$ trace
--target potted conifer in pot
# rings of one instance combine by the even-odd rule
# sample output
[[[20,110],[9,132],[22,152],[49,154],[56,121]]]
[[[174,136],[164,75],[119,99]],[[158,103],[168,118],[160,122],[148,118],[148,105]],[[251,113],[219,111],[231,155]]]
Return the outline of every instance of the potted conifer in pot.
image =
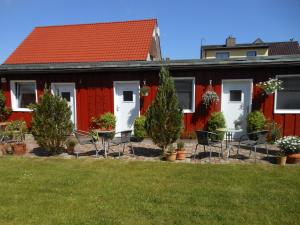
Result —
[[[284,150],[283,152],[282,150],[278,152],[277,157],[277,164],[282,165],[280,166],[285,166],[286,164],[287,157],[284,152]]]
[[[172,162],[176,160],[176,157],[177,153],[173,145],[170,145],[168,148],[168,150],[165,155],[165,159],[168,161],[171,161]]]
[[[184,160],[185,158],[185,154],[184,143],[181,141],[177,143],[177,160]]]
[[[25,134],[27,131],[27,129],[26,122],[21,120],[14,120],[16,121],[9,122],[5,129],[5,131],[7,134],[15,143],[12,144],[12,149],[14,154],[17,155],[24,155],[26,152],[26,145],[24,141],[25,141]]]

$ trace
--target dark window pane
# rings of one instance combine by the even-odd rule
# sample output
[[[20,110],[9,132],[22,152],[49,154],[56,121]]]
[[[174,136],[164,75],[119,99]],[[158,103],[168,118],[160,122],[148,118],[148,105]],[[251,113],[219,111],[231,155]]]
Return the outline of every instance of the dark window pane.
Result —
[[[294,77],[280,77],[279,79],[283,81],[282,87],[284,88],[284,89],[277,92],[277,97],[276,108],[279,109],[291,109],[293,110],[300,109],[300,76],[296,76]]]
[[[247,51],[247,57],[253,57],[257,55],[257,52],[255,51]]]
[[[242,91],[240,90],[230,90],[230,101],[241,101],[242,99]]]
[[[230,56],[229,52],[217,52],[216,54],[216,58],[219,59],[228,59]]]
[[[133,91],[123,91],[123,101],[133,101]]]
[[[178,98],[179,104],[182,109],[185,109],[192,110],[193,101],[192,97],[193,91],[193,80],[174,80],[175,87],[177,96]]]
[[[61,94],[62,98],[66,100],[68,102],[70,102],[70,92],[61,92]]]
[[[26,108],[28,105],[36,102],[35,87],[35,83],[25,82],[27,83],[16,83],[16,95],[18,103],[18,107],[21,108]]]

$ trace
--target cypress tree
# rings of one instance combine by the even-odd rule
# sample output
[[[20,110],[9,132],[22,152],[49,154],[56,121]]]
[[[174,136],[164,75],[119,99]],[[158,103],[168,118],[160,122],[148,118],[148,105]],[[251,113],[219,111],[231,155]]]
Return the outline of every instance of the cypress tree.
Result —
[[[146,113],[146,120],[145,125],[148,135],[152,138],[153,142],[157,145],[164,151],[166,150],[167,146],[175,142],[179,138],[181,131],[183,127],[183,115],[182,111],[179,106],[178,101],[177,95],[176,95],[174,83],[170,76],[168,69],[162,67],[159,75],[160,77],[160,82],[156,96],[154,100],[148,109]]]
[[[45,89],[44,91],[44,95],[40,98],[38,103],[31,106],[33,110],[32,127],[32,133],[36,140],[39,145],[54,154],[59,152],[63,147],[68,136],[72,132],[73,128],[73,124],[71,120],[71,110],[68,105],[66,100],[60,96],[56,95],[52,95],[49,90]]]

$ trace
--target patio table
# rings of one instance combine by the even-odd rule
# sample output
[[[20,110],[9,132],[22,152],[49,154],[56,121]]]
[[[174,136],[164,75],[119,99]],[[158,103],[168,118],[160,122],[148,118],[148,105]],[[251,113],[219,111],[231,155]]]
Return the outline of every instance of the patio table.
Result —
[[[102,144],[104,152],[105,159],[106,158],[107,158],[108,153],[109,149],[109,142],[111,138],[111,137],[115,132],[115,130],[105,130],[95,129],[92,131],[96,132],[99,138],[101,137]]]
[[[230,155],[230,151],[233,151],[233,144],[232,146],[233,139],[233,135],[234,133],[242,131],[241,129],[227,128],[217,128],[219,129],[215,129],[220,132],[224,132],[225,134],[225,143],[227,154],[227,159]]]

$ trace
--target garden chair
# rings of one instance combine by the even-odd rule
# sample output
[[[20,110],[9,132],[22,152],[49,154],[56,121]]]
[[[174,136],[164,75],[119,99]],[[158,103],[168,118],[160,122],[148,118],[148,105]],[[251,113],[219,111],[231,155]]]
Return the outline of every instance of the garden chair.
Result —
[[[99,155],[99,151],[101,151],[97,148],[96,141],[97,140],[95,140],[90,136],[88,132],[83,131],[79,130],[74,130],[73,133],[74,133],[77,140],[80,145],[83,145],[90,144],[94,145],[96,153],[96,157],[100,156]],[[77,159],[80,152],[76,151],[75,154],[77,155]]]
[[[196,153],[197,149],[199,145],[202,145],[204,148],[204,152],[206,152],[206,145],[209,149],[209,160],[211,160],[212,151],[212,147],[216,147],[220,148],[219,155],[220,158],[221,151],[223,155],[222,148],[222,141],[217,139],[218,137],[219,136],[215,133],[201,130],[197,130],[196,132],[197,138],[198,143],[197,144],[194,153],[194,159],[195,161]]]
[[[132,152],[133,157],[135,155],[134,152],[133,146],[131,142],[131,136],[132,130],[126,130],[124,131],[123,131],[115,133],[116,135],[117,136],[118,136],[117,134],[120,134],[120,137],[114,137],[110,143],[109,146],[111,147],[121,145],[123,146],[123,155],[125,150],[126,145],[130,145]],[[120,150],[119,152],[119,158],[120,156]]]
[[[241,136],[239,140],[238,148],[237,153],[237,158],[239,155],[239,151],[242,146],[249,147],[250,147],[249,159],[251,155],[251,154],[254,148],[255,156],[255,163],[256,161],[256,149],[258,145],[265,145],[265,147],[267,154],[267,159],[268,157],[268,150],[267,141],[268,131],[266,130],[261,130],[263,131],[252,132]]]

